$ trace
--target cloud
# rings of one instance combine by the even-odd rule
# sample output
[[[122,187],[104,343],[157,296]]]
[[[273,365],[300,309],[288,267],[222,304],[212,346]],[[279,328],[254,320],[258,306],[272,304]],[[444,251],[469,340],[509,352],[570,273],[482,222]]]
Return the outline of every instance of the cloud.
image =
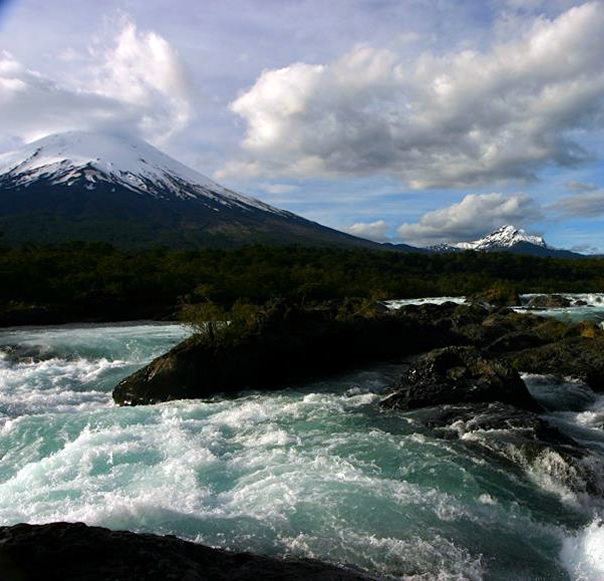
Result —
[[[271,194],[284,194],[293,192],[299,190],[299,186],[293,184],[271,183],[264,182],[259,184],[259,187],[263,190]]]
[[[404,242],[419,246],[427,246],[449,242],[470,241],[478,238],[506,224],[521,226],[541,218],[541,211],[538,205],[528,196],[522,193],[506,196],[500,193],[486,193],[488,194],[468,195],[459,203],[424,214],[417,223],[412,224],[404,223],[397,229],[397,233]]]
[[[586,183],[574,181],[570,181],[566,183],[568,190],[579,193],[583,192],[594,191],[598,189],[596,185],[592,183]]]
[[[163,38],[154,32],[139,32],[133,22],[123,17],[120,31],[113,45],[104,49],[94,48],[92,54],[102,65],[92,80],[92,86],[96,93],[140,108],[143,114],[139,124],[142,131],[147,134],[165,136],[181,129],[187,125],[191,117],[191,100],[193,93],[190,77],[176,50]]]
[[[549,206],[548,209],[553,211],[564,217],[579,217],[592,218],[604,215],[604,190],[588,191],[583,190],[583,193],[562,198]]]
[[[580,253],[585,254],[595,254],[601,251],[600,249],[592,244],[588,243],[583,243],[572,246],[570,249],[571,251]]]
[[[254,167],[255,175],[308,177],[312,175],[333,176],[352,176],[382,173],[394,175],[415,188],[475,186],[499,180],[534,180],[541,169],[550,165],[570,166],[590,158],[578,139],[576,130],[591,131],[604,128],[604,70],[600,56],[604,53],[604,8],[598,0],[570,9],[553,19],[537,16],[526,29],[507,40],[497,40],[484,52],[468,49],[408,57],[403,53],[362,44],[329,64],[294,63],[283,68],[264,70],[253,85],[231,104],[231,110],[245,122],[246,132],[242,145],[244,156],[224,168],[225,176],[239,167]]]
[[[151,32],[139,32],[130,21],[124,20],[116,39],[104,46],[96,45],[88,54],[78,55],[78,73],[62,75],[61,82],[38,71],[28,69],[7,52],[0,53],[0,132],[14,141],[21,139],[28,141],[53,132],[71,129],[118,129],[131,132],[156,142],[183,128],[191,117],[191,100],[193,95],[185,69],[175,52],[165,40]]]
[[[379,242],[384,242],[387,238],[387,232],[389,228],[388,224],[382,220],[371,222],[372,223],[356,223],[349,227],[342,229],[346,232],[355,236]]]

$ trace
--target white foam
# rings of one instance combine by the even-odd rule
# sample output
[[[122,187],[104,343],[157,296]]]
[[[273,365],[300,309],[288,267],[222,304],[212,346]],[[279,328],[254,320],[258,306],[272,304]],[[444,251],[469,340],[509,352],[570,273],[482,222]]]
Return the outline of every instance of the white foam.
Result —
[[[5,359],[0,359],[0,408],[8,411],[7,415],[14,417],[18,415],[75,411],[82,411],[108,405],[111,395],[105,390],[94,389],[93,385],[101,375],[111,370],[123,368],[128,364],[124,361],[112,361],[102,358],[93,361],[82,359],[71,361],[54,358],[45,361],[11,364]]]
[[[437,534],[433,535],[428,539],[423,539],[419,536],[403,539],[366,533],[351,529],[343,529],[332,538],[326,539],[317,537],[311,534],[301,534],[281,540],[293,555],[310,558],[317,558],[333,551],[332,547],[337,547],[338,552],[344,552],[346,563],[346,556],[363,567],[379,575],[411,581],[421,581],[429,579],[436,581],[482,581],[485,573],[481,555],[473,555],[467,550],[456,545],[453,541]]]
[[[428,297],[422,298],[400,299],[390,300],[385,302],[386,306],[391,309],[395,309],[395,310],[408,305],[417,305],[432,304],[439,305],[448,302],[452,302],[457,304],[461,304],[465,303],[466,299],[465,297],[458,297],[445,296],[441,297]]]
[[[573,581],[602,581],[604,577],[604,528],[602,520],[594,519],[590,524],[578,534],[564,539],[561,554],[561,558]]]
[[[562,532],[530,506],[538,492],[520,476],[491,463],[460,441],[438,439],[418,427],[411,417],[380,413],[375,406],[380,396],[370,390],[383,388],[382,371],[365,371],[293,390],[247,395],[236,400],[183,401],[145,407],[119,408],[109,405],[109,391],[97,389],[105,374],[118,373],[160,347],[145,336],[154,332],[150,328],[135,339],[106,332],[116,342],[104,350],[99,337],[99,357],[58,358],[36,363],[7,363],[4,370],[15,375],[7,384],[5,406],[21,402],[38,413],[7,418],[0,434],[0,525],[21,522],[80,521],[117,528],[177,535],[221,547],[279,555],[292,554],[354,564],[380,575],[419,580],[483,579],[497,566],[499,548],[526,550],[525,561],[536,560],[546,569],[555,557]],[[60,350],[67,342],[59,329],[51,342]],[[577,514],[558,503],[552,505],[562,514]],[[532,542],[540,543],[540,548],[531,552]],[[75,333],[70,340],[85,341]],[[36,345],[44,342],[32,336]]]
[[[564,297],[571,301],[571,306],[577,306],[576,302],[585,302],[588,306],[595,307],[604,307],[604,293],[569,293],[564,292],[560,293],[554,293]],[[531,299],[537,296],[541,296],[542,293],[528,293],[520,295],[523,304],[527,304]]]

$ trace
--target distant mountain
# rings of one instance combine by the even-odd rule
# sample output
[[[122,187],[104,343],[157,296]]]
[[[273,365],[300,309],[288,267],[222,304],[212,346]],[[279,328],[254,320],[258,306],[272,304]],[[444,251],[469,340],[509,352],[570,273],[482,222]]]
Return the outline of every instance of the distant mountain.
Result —
[[[485,237],[475,241],[469,242],[460,242],[455,245],[457,248],[473,250],[486,250],[507,248],[511,248],[520,243],[525,243],[544,248],[548,247],[543,237],[536,235],[529,235],[524,229],[518,229],[511,225],[505,225]]]
[[[121,247],[146,247],[156,245],[175,247],[230,247],[256,243],[381,248],[381,245],[334,230],[225,188],[173,159],[143,141],[116,135],[78,131],[47,136],[16,151],[0,156],[0,230],[3,244],[57,242],[75,240],[108,242]]]
[[[380,245],[385,249],[401,252],[408,253],[430,254],[432,251],[428,248],[416,247],[402,243],[396,243],[385,242]]]
[[[467,250],[490,252],[503,252],[541,256],[547,256],[571,258],[583,257],[583,255],[566,250],[553,248],[547,245],[543,237],[529,234],[524,230],[517,228],[512,225],[505,225],[479,240],[468,242],[461,242],[453,244],[443,244],[430,247],[429,250],[436,253],[459,252]]]

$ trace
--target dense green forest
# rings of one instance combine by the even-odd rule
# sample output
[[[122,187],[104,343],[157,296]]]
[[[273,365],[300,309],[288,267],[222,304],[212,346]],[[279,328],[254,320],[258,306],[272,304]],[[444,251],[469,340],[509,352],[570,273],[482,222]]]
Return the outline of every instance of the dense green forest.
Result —
[[[179,251],[162,248],[138,251],[125,251],[100,243],[69,243],[50,246],[27,245],[19,248],[0,248],[0,314],[51,306],[69,309],[74,318],[132,318],[152,316],[185,303],[195,303],[207,299],[228,306],[238,299],[260,304],[276,296],[304,301],[324,300],[348,296],[386,298],[400,298],[445,295],[469,295],[499,284],[524,292],[587,292],[604,291],[604,259],[571,259],[543,258],[503,253],[415,254],[301,247],[273,247],[255,246],[232,250],[205,249],[194,251]]]

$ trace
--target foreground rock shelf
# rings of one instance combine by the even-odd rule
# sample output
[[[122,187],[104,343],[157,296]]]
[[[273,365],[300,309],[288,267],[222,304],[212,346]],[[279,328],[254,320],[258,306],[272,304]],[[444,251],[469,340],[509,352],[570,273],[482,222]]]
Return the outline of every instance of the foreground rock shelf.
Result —
[[[115,581],[120,580],[171,581],[257,581],[261,579],[276,581],[314,580],[319,581],[369,581],[374,578],[353,570],[309,560],[283,560],[210,548],[175,538],[90,527],[80,523],[53,523],[44,525],[21,524],[10,527],[0,527],[0,580],[5,581]]]

